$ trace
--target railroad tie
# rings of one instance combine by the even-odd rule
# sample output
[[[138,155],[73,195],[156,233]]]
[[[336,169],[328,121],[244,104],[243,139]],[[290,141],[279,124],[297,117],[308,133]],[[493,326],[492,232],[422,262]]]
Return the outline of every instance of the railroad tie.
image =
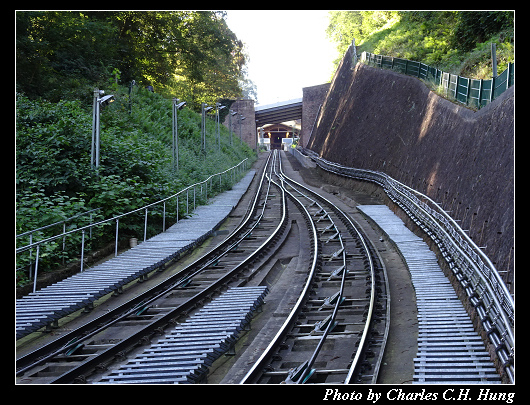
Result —
[[[169,333],[123,365],[102,378],[98,383],[103,384],[111,383],[134,384],[170,384],[193,383],[201,381],[208,372],[208,367],[225,352],[232,353],[234,345],[240,332],[249,327],[253,312],[257,311],[264,303],[264,298],[268,291],[266,285],[256,287],[236,287],[228,290],[192,315],[189,319],[173,328]]]

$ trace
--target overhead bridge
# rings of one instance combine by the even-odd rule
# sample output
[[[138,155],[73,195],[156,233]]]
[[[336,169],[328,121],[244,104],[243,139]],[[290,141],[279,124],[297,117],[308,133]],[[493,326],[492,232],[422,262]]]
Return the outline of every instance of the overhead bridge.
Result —
[[[267,124],[278,124],[287,121],[302,119],[302,98],[298,98],[267,105],[259,105],[255,107],[255,117],[257,126],[260,127]]]

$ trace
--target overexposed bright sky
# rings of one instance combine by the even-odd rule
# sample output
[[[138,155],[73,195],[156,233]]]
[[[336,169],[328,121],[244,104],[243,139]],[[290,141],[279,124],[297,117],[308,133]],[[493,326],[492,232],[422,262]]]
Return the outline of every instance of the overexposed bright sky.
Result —
[[[329,82],[334,71],[332,62],[337,56],[335,45],[326,37],[325,30],[328,24],[328,11],[319,10],[228,10],[226,20],[229,27],[245,45],[246,52],[249,56],[248,69],[248,77],[256,84],[259,105],[270,104],[286,100],[302,97],[302,88]]]

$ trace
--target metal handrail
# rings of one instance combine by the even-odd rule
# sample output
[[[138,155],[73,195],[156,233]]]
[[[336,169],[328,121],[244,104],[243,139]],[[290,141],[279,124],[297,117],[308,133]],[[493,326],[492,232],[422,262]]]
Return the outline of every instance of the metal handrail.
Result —
[[[86,230],[90,228],[105,224],[119,219],[134,213],[136,213],[174,198],[187,191],[195,187],[210,181],[213,177],[222,175],[238,167],[246,162],[249,158],[246,158],[236,165],[222,172],[216,173],[210,176],[206,179],[204,181],[193,184],[176,193],[165,198],[130,211],[122,214],[117,215],[111,218],[102,220],[98,222],[57,235],[27,245],[16,249],[17,254],[35,247],[41,244],[46,243],[77,232]]]
[[[30,230],[20,234],[17,234],[16,237],[17,238],[43,230],[54,226],[63,223],[65,223],[71,220],[81,216],[95,212],[101,210],[101,208],[96,208],[85,212],[79,213],[75,215],[57,222],[37,228],[37,229]]]
[[[165,215],[166,201],[171,199],[177,197],[177,208],[178,206],[178,197],[186,191],[186,205],[188,205],[188,193],[190,189],[194,189],[194,205],[195,203],[195,187],[206,183],[206,198],[208,191],[208,181],[219,175],[219,183],[221,188],[222,180],[222,175],[243,165],[243,170],[246,169],[245,164],[248,159],[247,157],[238,164],[224,171],[212,175],[203,181],[191,185],[176,193],[165,198],[138,208],[123,214],[120,214],[108,219],[103,220],[89,225],[66,232],[63,226],[63,233],[33,243],[30,235],[30,244],[16,249],[16,254],[29,250],[31,259],[32,249],[36,247],[35,265],[33,279],[33,292],[36,292],[40,247],[41,245],[63,237],[63,251],[64,249],[64,243],[66,236],[73,234],[77,232],[81,232],[81,240],[80,271],[83,272],[84,263],[85,241],[85,231],[88,229],[91,233],[91,229],[96,226],[105,225],[115,221],[115,256],[118,256],[118,242],[119,222],[120,218],[145,210],[144,231],[144,241],[146,240],[148,215],[148,209],[156,205],[163,203],[163,230],[165,230]],[[212,189],[213,187],[213,179],[212,181]]]
[[[437,204],[429,197],[403,184],[384,173],[371,170],[352,168],[328,161],[318,156],[315,152],[305,149],[303,153],[311,157],[322,169],[348,177],[374,182],[383,187],[386,194],[397,204],[419,225],[426,230],[434,241],[440,248],[449,266],[464,288],[472,305],[476,308],[482,323],[510,379],[514,382],[514,371],[511,364],[514,354],[515,341],[513,332],[514,320],[514,301],[505,284],[494,266],[489,259],[451,217]]]

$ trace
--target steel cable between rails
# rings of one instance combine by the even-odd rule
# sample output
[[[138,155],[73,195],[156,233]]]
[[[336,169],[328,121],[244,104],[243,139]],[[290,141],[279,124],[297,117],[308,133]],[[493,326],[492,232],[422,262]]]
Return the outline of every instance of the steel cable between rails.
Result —
[[[347,221],[358,237],[360,241],[368,259],[371,279],[370,296],[370,303],[366,323],[362,333],[359,345],[348,374],[344,383],[349,383],[357,370],[362,353],[367,340],[374,311],[375,301],[375,279],[376,281],[374,262],[366,241],[359,229],[343,211],[324,197],[313,192],[309,189],[301,184],[287,177],[284,173],[281,164],[281,158],[280,160],[280,172],[284,178],[288,179],[288,181],[302,188],[315,195],[320,199],[330,206],[341,216],[343,220]]]
[[[205,256],[199,258],[175,275],[163,281],[136,297],[92,321],[37,349],[17,359],[17,376],[21,375],[32,368],[68,350],[107,328],[135,313],[139,308],[144,307],[166,294],[167,290],[177,287],[185,282],[190,276],[182,277],[183,272],[198,266]],[[191,275],[196,275],[202,271],[210,264],[228,252],[230,248],[224,248],[227,244],[231,243],[230,247],[234,245],[230,240],[236,237],[238,244],[247,234],[246,232],[242,238],[236,236],[250,221],[257,207],[266,173],[271,157],[269,156],[264,166],[263,172],[258,184],[256,195],[247,209],[243,219],[237,228],[223,241],[214,248],[210,254],[220,249],[225,251],[202,265],[198,271],[194,271]],[[267,196],[270,188],[268,183]],[[263,217],[263,210],[259,218]]]
[[[318,238],[315,224],[310,214],[303,203],[282,185],[285,192],[299,208],[305,218],[308,225],[313,246],[313,257],[306,282],[298,299],[287,318],[277,333],[259,358],[240,382],[240,384],[254,383],[259,377],[260,371],[265,365],[276,347],[278,347],[282,339],[291,327],[301,309],[301,305],[305,301],[316,272],[319,248]],[[286,176],[283,172],[280,158],[278,162],[280,173],[277,175],[281,182],[289,182],[296,185],[310,193],[315,195],[337,210],[339,216],[348,222],[351,227],[356,233],[367,255],[369,264],[371,277],[370,300],[369,308],[366,321],[357,351],[353,360],[344,383],[349,383],[356,372],[369,334],[372,316],[374,312],[375,300],[375,270],[372,258],[364,237],[355,225],[341,210],[326,199]],[[331,321],[324,334],[308,362],[306,367],[302,374],[298,376],[296,383],[304,382],[304,378],[310,370],[330,330]],[[341,296],[343,291],[345,271],[341,283]],[[334,317],[339,306],[334,307]]]
[[[339,289],[339,294],[330,319],[328,325],[325,330],[316,347],[303,370],[296,380],[296,384],[300,384],[304,383],[306,379],[305,377],[310,373],[315,362],[333,326],[342,300],[347,272],[346,255],[345,247],[340,232],[339,235],[339,240],[341,245],[342,251],[343,268],[340,288]],[[324,208],[315,200],[304,194],[299,190],[291,186],[292,189],[298,192],[306,198],[316,204],[322,209]],[[279,173],[276,172],[276,168],[274,165],[275,173],[281,181],[283,187],[283,184],[288,182],[282,171]],[[332,218],[328,216],[334,227],[338,230],[338,228]],[[280,157],[279,162],[281,171],[281,159]]]
[[[249,263],[260,255],[261,251],[265,249],[277,235],[281,231],[285,228],[287,217],[287,210],[285,198],[285,193],[282,192],[282,216],[278,225],[265,241],[242,261],[226,274],[187,301],[143,328],[134,334],[125,338],[114,346],[106,350],[99,355],[99,358],[95,357],[84,362],[74,369],[66,372],[52,381],[50,383],[65,383],[70,381],[75,377],[75,373],[82,373],[94,368],[100,363],[114,356],[116,352],[122,351],[133,345],[144,337],[150,334],[154,330],[162,328],[182,310],[188,310],[195,306],[202,296],[213,293],[221,284],[225,283],[241,270]],[[267,178],[265,169],[263,178]]]
[[[259,377],[260,371],[265,365],[274,349],[280,344],[283,337],[290,328],[295,320],[301,308],[303,302],[306,298],[309,292],[313,280],[317,265],[318,253],[318,238],[315,224],[306,208],[301,202],[297,200],[295,196],[279,184],[273,181],[282,191],[283,193],[288,195],[299,207],[310,229],[310,237],[312,245],[312,249],[313,255],[306,282],[298,299],[287,318],[262,354],[239,383],[244,384],[253,383]]]

